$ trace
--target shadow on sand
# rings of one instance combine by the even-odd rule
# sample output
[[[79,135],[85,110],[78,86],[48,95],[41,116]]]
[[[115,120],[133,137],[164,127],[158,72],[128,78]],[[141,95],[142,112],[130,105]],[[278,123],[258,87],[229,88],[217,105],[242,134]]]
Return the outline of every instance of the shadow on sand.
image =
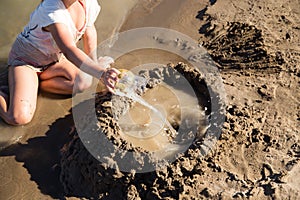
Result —
[[[35,137],[28,140],[26,144],[17,143],[10,146],[4,149],[0,153],[0,157],[9,156],[15,156],[16,161],[19,162],[24,163],[24,168],[26,168],[31,177],[31,180],[37,183],[38,187],[43,194],[49,195],[53,198],[58,199],[64,199],[63,188],[59,180],[60,168],[60,151],[64,144],[65,144],[71,139],[75,129],[72,114],[69,114],[62,118],[57,119],[50,127],[49,131],[42,137]]]

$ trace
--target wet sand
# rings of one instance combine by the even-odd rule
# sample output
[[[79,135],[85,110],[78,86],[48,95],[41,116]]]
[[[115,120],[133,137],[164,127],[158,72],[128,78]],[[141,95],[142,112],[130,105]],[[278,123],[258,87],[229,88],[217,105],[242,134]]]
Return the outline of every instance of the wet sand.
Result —
[[[1,180],[3,180],[0,186],[0,199],[60,199],[63,195],[62,187],[59,181],[59,166],[60,150],[64,144],[68,141],[68,134],[74,130],[74,123],[70,110],[72,106],[72,99],[69,97],[63,97],[41,93],[38,97],[38,103],[35,115],[32,122],[28,125],[19,127],[10,127],[0,120],[0,144]],[[6,60],[10,47],[13,42],[15,37],[26,23],[30,13],[39,1],[34,0],[23,8],[21,12],[17,11],[24,2],[7,1],[1,2],[1,15],[9,16],[9,20],[3,20],[1,31],[1,36],[0,63],[0,71],[5,73],[7,71],[6,66]],[[119,29],[127,14],[137,2],[133,0],[125,1],[121,4],[118,0],[101,2],[102,11],[99,16],[96,23],[98,34],[99,43],[115,33]],[[1,72],[0,81],[0,85],[7,84],[7,75]],[[14,22],[9,24],[10,20]],[[3,150],[6,146],[7,149]]]
[[[165,0],[163,1],[142,1],[125,20],[123,14],[117,15],[113,26],[107,22],[98,26],[98,31],[105,30],[99,37],[103,40],[119,29],[124,30],[145,26],[157,26],[171,28],[186,34],[202,43],[219,66],[224,83],[227,97],[227,113],[222,134],[213,151],[204,158],[197,158],[196,154],[190,154],[181,161],[187,165],[180,168],[162,175],[157,184],[150,174],[151,186],[148,193],[142,190],[143,176],[139,176],[133,184],[118,188],[114,191],[117,197],[160,199],[167,196],[177,199],[222,199],[243,198],[256,199],[297,199],[300,193],[299,170],[299,116],[300,103],[299,74],[300,49],[299,30],[300,17],[299,2],[293,1],[267,1],[263,2],[241,1],[216,1],[198,2],[190,0],[178,1]],[[71,99],[50,98],[41,93],[36,116],[29,126],[14,128],[1,124],[1,147],[5,146],[14,141],[19,142],[0,151],[1,180],[0,191],[0,199],[58,199],[64,196],[63,186],[59,181],[60,165],[60,150],[73,136],[74,126],[70,112]],[[117,66],[132,66],[151,61],[151,49],[130,54],[133,59],[124,58],[117,61]],[[163,63],[181,61],[175,56],[162,53],[154,58]],[[104,2],[102,9],[104,15],[110,2]],[[169,180],[176,185],[175,188],[163,186],[170,184]],[[105,19],[110,19],[110,13],[106,13]]]

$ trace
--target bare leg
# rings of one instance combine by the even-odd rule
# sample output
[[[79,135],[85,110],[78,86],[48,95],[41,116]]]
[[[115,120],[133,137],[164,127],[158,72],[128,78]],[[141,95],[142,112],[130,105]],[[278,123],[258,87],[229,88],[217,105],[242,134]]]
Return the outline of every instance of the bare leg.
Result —
[[[0,116],[2,116],[1,113],[3,113],[7,112],[7,102],[9,102],[9,99],[7,94],[0,90]]]
[[[73,94],[73,90],[76,94],[77,92],[81,92],[91,86],[92,81],[92,77],[89,75],[80,71],[78,68],[65,58],[64,57],[61,61],[50,67],[46,70],[40,75],[40,88],[44,91],[52,93],[61,94]]]
[[[10,98],[2,92],[0,94],[0,115],[3,119],[5,121],[9,124],[14,125],[21,125],[29,123],[32,119],[36,108],[37,95],[38,87],[38,78],[35,71],[25,66],[19,66],[15,67],[9,67],[9,84]],[[9,103],[7,102],[9,98]]]

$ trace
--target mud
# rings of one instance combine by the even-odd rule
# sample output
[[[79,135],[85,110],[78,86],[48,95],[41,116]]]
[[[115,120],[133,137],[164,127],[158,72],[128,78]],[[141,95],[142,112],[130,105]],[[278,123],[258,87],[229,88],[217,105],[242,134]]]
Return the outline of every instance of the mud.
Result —
[[[216,137],[213,148],[208,149],[203,136],[196,140],[184,154],[170,165],[149,173],[125,172],[116,169],[116,162],[111,159],[101,163],[88,152],[74,131],[71,114],[67,116],[67,123],[64,117],[54,122],[58,114],[67,111],[65,104],[59,107],[56,103],[41,102],[39,106],[51,108],[39,113],[33,125],[25,128],[21,127],[21,134],[17,129],[7,128],[7,133],[19,133],[22,137],[16,148],[1,150],[1,176],[4,181],[0,188],[0,198],[43,199],[59,198],[76,199],[151,199],[299,199],[300,152],[299,148],[300,92],[300,48],[300,18],[299,1],[289,0],[285,1],[279,0],[254,1],[246,0],[199,1],[187,0],[177,4],[172,0],[156,1],[143,1],[129,13],[122,26],[116,25],[116,31],[146,26],[155,26],[171,28],[188,35],[205,47],[219,69],[225,87],[226,105],[225,121],[220,137]],[[132,152],[147,152],[143,149],[138,149],[111,133],[118,134],[117,121],[103,120],[102,116],[112,120],[110,98],[106,96],[96,100],[103,105],[97,115],[106,131],[103,138],[109,138],[117,145]],[[170,62],[177,63],[172,57],[161,52],[155,54],[151,51],[144,51],[142,58],[135,55],[124,61],[124,66],[138,66],[143,61],[152,62],[161,56],[164,63]],[[59,157],[59,139],[69,132],[73,133],[73,140],[63,148],[62,157]],[[56,164],[55,173],[51,173],[52,166],[61,158],[61,164]],[[210,119],[214,118],[212,108],[208,107],[207,114],[211,113]],[[60,174],[63,189],[58,182],[57,174]],[[94,123],[92,128],[99,129],[98,125]],[[1,83],[8,82],[1,76]],[[138,161],[140,154],[131,161]],[[205,135],[211,131],[213,127],[209,127]],[[107,11],[108,20],[112,14]],[[195,85],[202,85],[196,79]],[[106,20],[110,27],[112,21]],[[45,129],[51,124],[49,132]],[[97,148],[109,148],[100,145]],[[108,32],[101,37],[106,38]],[[38,159],[41,164],[35,164]],[[206,103],[200,101],[201,106]],[[124,103],[123,107],[130,106]]]
[[[112,115],[112,108],[113,102],[110,95],[104,96],[96,96],[96,110],[99,127],[110,141],[114,144],[114,148],[109,151],[106,142],[102,142],[94,138],[97,142],[93,148],[101,148],[106,149],[106,155],[100,155],[104,157],[114,154],[107,162],[100,162],[96,159],[85,149],[84,145],[76,133],[73,141],[64,148],[61,164],[62,169],[61,178],[65,190],[68,195],[102,198],[119,199],[126,196],[129,198],[139,198],[143,199],[148,198],[160,198],[167,196],[177,199],[184,187],[184,183],[187,177],[197,176],[199,168],[198,164],[202,156],[201,147],[202,141],[207,129],[207,118],[202,117],[194,120],[199,120],[198,129],[187,151],[183,151],[174,162],[162,166],[159,160],[153,158],[151,153],[145,151],[143,148],[135,147],[123,138],[120,134],[120,129],[118,125],[118,116]],[[187,65],[181,63],[175,66],[171,64],[167,67],[141,71],[140,75],[146,77],[148,81],[147,90],[154,88],[163,81],[178,81],[174,73],[175,69],[184,75],[191,84],[198,95],[199,103],[201,108],[208,107],[207,112],[209,114],[210,106],[209,100],[210,98],[209,93],[200,71],[192,68]],[[129,107],[132,102],[123,97],[113,101],[118,101],[118,110],[114,113],[121,113]],[[176,128],[180,126],[186,127],[183,132],[187,134],[191,132],[192,129],[184,124],[184,119],[172,125]],[[149,164],[159,168],[154,171],[141,173]],[[133,154],[127,153],[120,158],[118,157],[125,150],[133,152]],[[182,134],[179,139],[183,140],[187,135]],[[88,122],[89,120],[85,116],[83,121]],[[94,136],[101,134],[99,130]],[[120,148],[122,152],[115,151]],[[88,128],[89,131],[94,128]],[[132,163],[129,166],[128,162]],[[191,182],[195,181],[192,178]]]
[[[226,116],[222,132],[213,150],[202,156],[203,150],[197,142],[193,143],[184,155],[167,167],[148,174],[120,173],[112,172],[111,169],[99,173],[103,184],[108,183],[112,185],[97,193],[93,192],[97,198],[110,199],[298,199],[300,183],[297,177],[299,173],[299,90],[299,25],[300,20],[298,3],[291,1],[284,2],[274,1],[255,2],[251,1],[224,1],[210,1],[204,9],[199,11],[197,17],[201,24],[199,28],[199,41],[207,50],[220,69],[226,93]],[[90,175],[77,175],[81,179]],[[86,167],[89,163],[85,163],[81,166]],[[81,142],[77,139],[77,146]]]

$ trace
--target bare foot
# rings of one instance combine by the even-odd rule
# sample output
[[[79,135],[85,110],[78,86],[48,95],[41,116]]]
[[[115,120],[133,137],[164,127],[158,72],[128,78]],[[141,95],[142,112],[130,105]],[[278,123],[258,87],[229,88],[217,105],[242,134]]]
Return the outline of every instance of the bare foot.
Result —
[[[9,94],[9,90],[8,86],[0,86],[0,96],[2,96],[7,102],[8,100]]]

